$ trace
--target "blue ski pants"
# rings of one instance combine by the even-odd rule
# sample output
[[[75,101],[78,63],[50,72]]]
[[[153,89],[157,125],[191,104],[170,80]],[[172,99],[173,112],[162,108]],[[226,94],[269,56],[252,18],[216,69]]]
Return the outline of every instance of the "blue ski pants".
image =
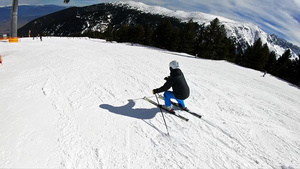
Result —
[[[183,106],[184,109],[185,107],[185,105],[184,100],[177,99],[174,95],[173,92],[169,91],[165,91],[164,96],[165,106],[167,107],[171,106],[171,99],[175,99],[179,104]]]

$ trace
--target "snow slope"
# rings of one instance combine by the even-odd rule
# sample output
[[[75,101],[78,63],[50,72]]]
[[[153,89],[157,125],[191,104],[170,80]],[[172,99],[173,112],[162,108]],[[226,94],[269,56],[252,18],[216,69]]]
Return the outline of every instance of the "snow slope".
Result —
[[[0,42],[0,53],[3,57],[4,63],[0,68],[0,168],[132,168],[136,169],[147,168],[300,168],[300,101],[300,89],[269,75],[263,77],[261,72],[240,67],[224,61],[216,61],[197,59],[182,53],[175,53],[148,47],[125,44],[109,43],[102,40],[63,38],[45,38],[41,41],[23,38],[18,44]],[[166,121],[171,135],[165,136],[166,130],[159,110],[141,98],[148,95],[155,100],[150,90],[161,86],[164,82],[163,78],[169,74],[168,63],[173,60],[178,60],[191,90],[191,97],[185,101],[188,107],[203,115],[203,120],[182,112],[182,115],[190,118],[189,122],[185,122],[174,116],[165,114]]]

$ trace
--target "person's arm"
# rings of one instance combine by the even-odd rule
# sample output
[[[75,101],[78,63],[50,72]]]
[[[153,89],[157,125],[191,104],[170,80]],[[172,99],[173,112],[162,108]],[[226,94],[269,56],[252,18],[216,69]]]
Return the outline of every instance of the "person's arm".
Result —
[[[166,91],[170,88],[171,88],[175,81],[175,79],[171,77],[169,77],[163,86],[159,88],[153,90],[154,95],[156,93],[160,93]]]

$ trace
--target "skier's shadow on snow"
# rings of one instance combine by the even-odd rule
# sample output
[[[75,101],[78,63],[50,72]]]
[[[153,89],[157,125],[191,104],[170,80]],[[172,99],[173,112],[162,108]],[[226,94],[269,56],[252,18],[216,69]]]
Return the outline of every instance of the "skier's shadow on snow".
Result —
[[[128,100],[128,104],[124,105],[125,106],[116,107],[111,105],[105,104],[101,104],[99,107],[103,109],[106,109],[111,112],[117,114],[134,118],[141,119],[150,119],[154,118],[157,113],[158,113],[158,109],[156,108],[149,109],[141,108],[134,109],[135,103],[133,100]]]

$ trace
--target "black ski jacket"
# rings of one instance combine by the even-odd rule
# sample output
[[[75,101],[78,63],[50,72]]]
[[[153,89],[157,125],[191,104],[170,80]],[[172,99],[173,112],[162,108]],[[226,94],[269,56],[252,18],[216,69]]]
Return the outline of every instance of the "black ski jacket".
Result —
[[[183,100],[188,98],[190,93],[190,91],[188,85],[182,72],[180,69],[171,69],[170,77],[168,77],[166,82],[162,87],[155,89],[154,88],[154,93],[158,93],[166,91],[170,88],[172,87],[173,92],[175,97],[178,99]]]

